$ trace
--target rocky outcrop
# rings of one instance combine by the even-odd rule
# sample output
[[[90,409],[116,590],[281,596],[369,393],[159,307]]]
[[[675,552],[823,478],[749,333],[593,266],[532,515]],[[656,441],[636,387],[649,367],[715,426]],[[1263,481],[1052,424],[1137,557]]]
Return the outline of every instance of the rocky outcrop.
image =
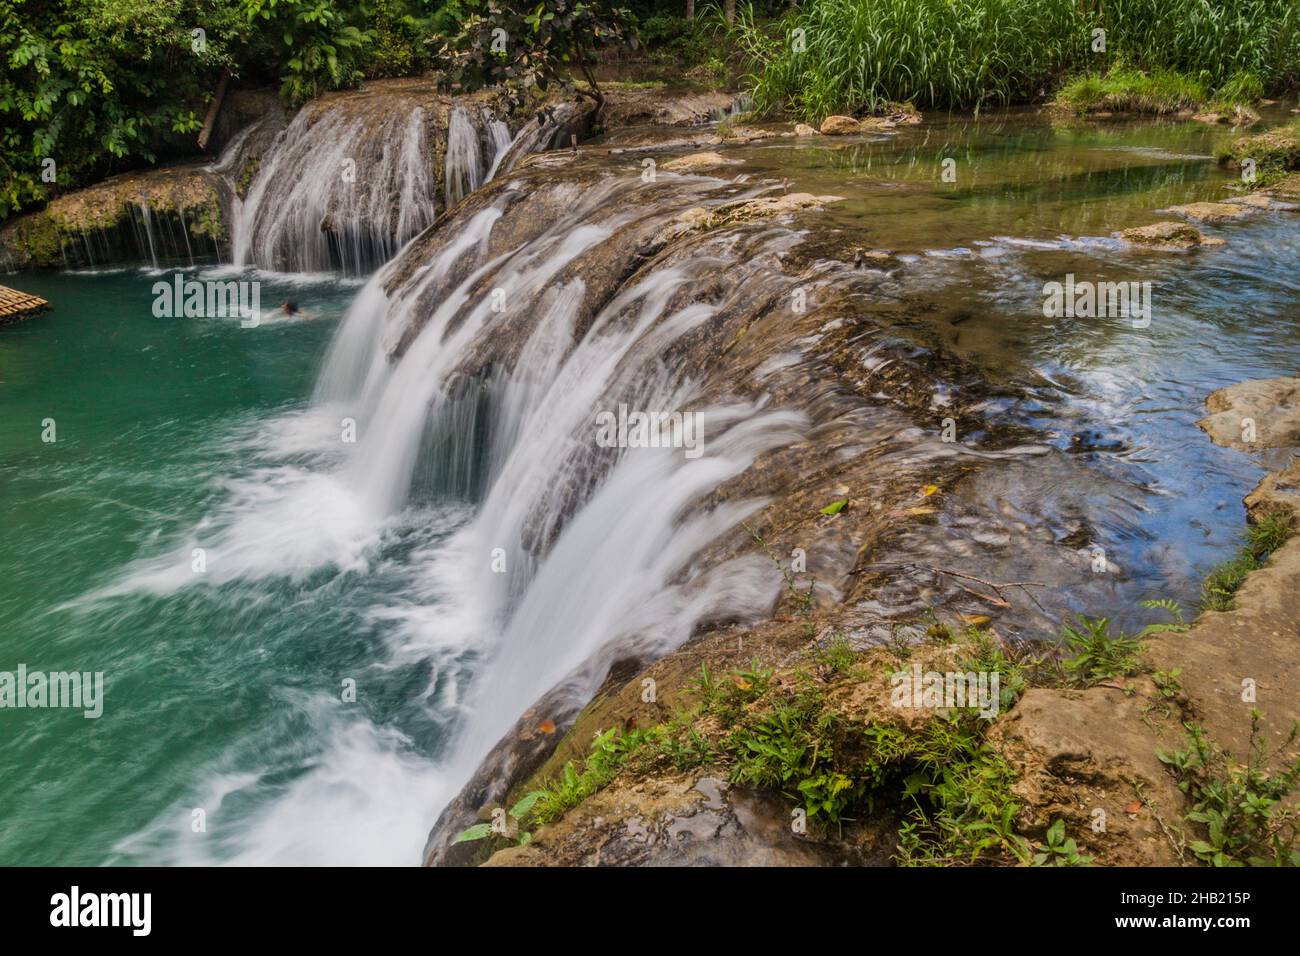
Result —
[[[1171,250],[1188,250],[1199,247],[1224,245],[1224,240],[1208,236],[1190,224],[1181,222],[1164,221],[1141,227],[1136,227],[1124,230],[1117,234],[1118,238],[1131,245],[1154,249]]]
[[[1245,450],[1268,448],[1300,447],[1300,378],[1283,377],[1248,381],[1213,391],[1205,402],[1210,414],[1196,423],[1218,444]]]
[[[1164,211],[1198,222],[1219,223],[1243,218],[1251,211],[1245,204],[1224,202],[1197,202],[1171,207]]]
[[[832,115],[825,118],[820,125],[819,132],[824,135],[838,136],[843,135],[856,135],[863,131],[862,124],[852,117],[840,115]]]
[[[613,84],[601,85],[606,99],[602,114],[602,124],[607,130],[649,125],[673,127],[699,125],[716,118],[732,107],[734,95],[719,91],[696,91],[663,84],[649,86]]]
[[[219,254],[225,236],[221,204],[216,180],[202,165],[192,164],[118,175],[96,185],[55,198],[45,209],[19,218],[0,229],[0,260],[13,268],[61,266],[76,267],[127,259],[157,262],[171,258],[190,262]]]
[[[716,152],[707,151],[686,155],[663,163],[661,168],[669,172],[690,173],[731,165],[742,164],[742,160],[724,157]]]

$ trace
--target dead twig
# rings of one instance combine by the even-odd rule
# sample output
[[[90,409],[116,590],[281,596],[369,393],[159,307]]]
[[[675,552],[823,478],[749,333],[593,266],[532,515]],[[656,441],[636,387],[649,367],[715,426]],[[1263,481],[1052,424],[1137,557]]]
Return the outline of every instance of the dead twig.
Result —
[[[973,581],[993,590],[998,595],[996,600],[958,584],[962,589],[995,603],[1001,602],[1002,606],[1010,606],[1003,595],[1004,590],[1018,588],[1042,611],[1047,612],[1029,590],[1030,587],[1048,587],[1045,583],[1028,581],[993,582],[967,573],[915,562],[891,563],[868,565],[853,569],[849,574],[857,574],[865,571],[892,568],[907,570],[922,570],[941,575]]]

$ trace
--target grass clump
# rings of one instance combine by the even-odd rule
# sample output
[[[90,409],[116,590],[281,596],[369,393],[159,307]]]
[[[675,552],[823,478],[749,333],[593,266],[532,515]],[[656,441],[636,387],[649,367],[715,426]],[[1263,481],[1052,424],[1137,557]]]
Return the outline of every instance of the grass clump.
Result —
[[[1262,567],[1270,555],[1282,545],[1294,532],[1293,522],[1288,518],[1277,514],[1264,517],[1248,527],[1244,544],[1236,555],[1213,570],[1202,585],[1200,606],[1202,610],[1228,611],[1234,609],[1236,593],[1250,573]]]
[[[1156,754],[1177,775],[1180,789],[1192,800],[1193,808],[1185,819],[1204,828],[1205,839],[1192,842],[1188,847],[1203,863],[1222,867],[1300,865],[1300,850],[1296,847],[1300,815],[1294,807],[1283,806],[1281,802],[1295,791],[1300,779],[1300,756],[1292,753],[1278,773],[1267,770],[1267,756],[1260,732],[1260,712],[1253,711],[1247,763],[1243,767],[1206,738],[1203,729],[1188,722],[1187,747],[1183,750]],[[1300,726],[1295,724],[1277,754],[1295,746]]]
[[[1156,114],[1172,113],[1201,104],[1207,99],[1207,92],[1203,84],[1185,75],[1172,71],[1159,69],[1148,72],[1128,67],[1110,71],[1104,75],[1095,73],[1082,76],[1067,82],[1058,93],[1053,105],[1080,114],[1103,112],[1118,112]]]

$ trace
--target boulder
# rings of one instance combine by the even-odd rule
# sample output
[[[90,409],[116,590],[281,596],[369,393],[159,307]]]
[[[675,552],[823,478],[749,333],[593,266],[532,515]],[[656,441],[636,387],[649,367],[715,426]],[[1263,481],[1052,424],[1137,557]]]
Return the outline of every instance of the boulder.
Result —
[[[1193,226],[1182,222],[1164,221],[1141,227],[1135,227],[1118,232],[1118,238],[1132,245],[1161,249],[1175,249],[1184,250],[1202,246],[1216,246],[1224,244],[1223,240],[1206,236]]]
[[[1216,390],[1205,401],[1210,415],[1196,422],[1215,443],[1244,450],[1255,449],[1300,446],[1300,378],[1283,377],[1248,381]],[[1244,440],[1253,424],[1253,440]]]
[[[827,135],[850,135],[862,133],[862,126],[859,121],[851,117],[840,115],[832,115],[823,120],[820,127],[820,133]]]

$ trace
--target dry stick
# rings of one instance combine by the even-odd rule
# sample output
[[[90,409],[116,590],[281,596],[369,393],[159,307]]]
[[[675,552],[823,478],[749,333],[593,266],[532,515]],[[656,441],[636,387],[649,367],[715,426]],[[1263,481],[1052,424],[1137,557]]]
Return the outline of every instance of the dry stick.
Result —
[[[1002,598],[1002,590],[1010,588],[1019,588],[1042,610],[1046,613],[1044,608],[1028,590],[1029,587],[1048,587],[1043,582],[1016,581],[997,583],[966,573],[940,567],[913,562],[906,563],[888,563],[869,565],[853,569],[850,573],[855,574],[870,570],[887,568],[916,569],[925,570],[938,574],[947,575],[976,582],[992,589]]]

